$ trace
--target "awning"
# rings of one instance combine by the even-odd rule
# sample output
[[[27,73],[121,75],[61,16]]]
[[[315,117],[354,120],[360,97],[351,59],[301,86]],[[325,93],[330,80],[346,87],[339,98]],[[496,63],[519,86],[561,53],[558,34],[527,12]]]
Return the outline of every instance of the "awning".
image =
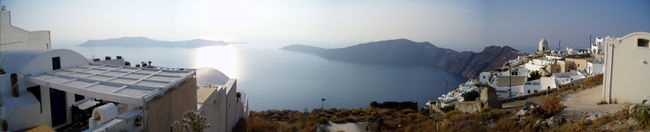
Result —
[[[147,101],[195,74],[195,70],[179,70],[165,69],[143,68],[128,67],[104,65],[85,65],[72,68],[57,70],[38,75],[27,76],[27,81],[43,86],[49,87],[67,92],[81,95],[115,102],[141,106]]]

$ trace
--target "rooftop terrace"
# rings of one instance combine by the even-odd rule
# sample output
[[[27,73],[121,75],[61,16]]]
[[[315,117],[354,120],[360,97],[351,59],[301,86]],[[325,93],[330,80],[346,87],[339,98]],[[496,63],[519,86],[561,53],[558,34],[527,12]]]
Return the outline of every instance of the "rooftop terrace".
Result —
[[[38,75],[34,75],[27,77],[28,81],[44,86],[50,87],[68,92],[111,101],[142,106],[145,102],[171,88],[195,74],[194,70],[157,69],[151,68],[145,68],[127,67],[107,65],[89,64],[66,69],[52,71]]]

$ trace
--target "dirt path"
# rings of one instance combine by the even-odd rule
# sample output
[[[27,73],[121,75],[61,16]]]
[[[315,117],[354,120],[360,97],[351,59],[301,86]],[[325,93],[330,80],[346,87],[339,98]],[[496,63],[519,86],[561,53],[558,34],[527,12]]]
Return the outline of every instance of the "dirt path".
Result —
[[[342,123],[338,124],[336,123],[330,122],[328,126],[326,126],[326,130],[332,132],[337,132],[341,131],[348,132],[364,132],[366,131],[365,127],[365,123],[358,122],[354,123]]]
[[[613,104],[597,105],[597,103],[601,101],[602,97],[602,85],[598,86],[571,94],[568,94],[563,98],[562,103],[567,107],[562,111],[561,115],[568,117],[571,117],[572,113],[588,112],[589,118],[595,117],[599,117],[604,114],[610,113],[614,113],[623,109],[625,105],[621,104]]]

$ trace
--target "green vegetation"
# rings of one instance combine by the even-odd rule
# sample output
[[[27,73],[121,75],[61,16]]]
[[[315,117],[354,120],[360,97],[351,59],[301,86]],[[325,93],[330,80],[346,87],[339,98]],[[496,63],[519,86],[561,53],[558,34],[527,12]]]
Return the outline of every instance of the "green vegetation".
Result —
[[[646,105],[636,105],[634,109],[636,109],[635,111],[637,112],[633,113],[633,117],[637,122],[637,128],[642,129],[649,128],[650,126],[650,107],[649,107]]]
[[[471,91],[463,93],[462,97],[463,97],[465,101],[475,101],[476,99],[476,98],[480,97],[480,93],[477,91]]]
[[[455,110],[455,106],[453,105],[447,105],[449,106],[442,107],[441,110],[445,112],[449,112],[450,111]]]
[[[532,71],[534,72],[530,72],[530,77],[527,79],[528,81],[540,79],[541,78],[541,74],[537,71]]]

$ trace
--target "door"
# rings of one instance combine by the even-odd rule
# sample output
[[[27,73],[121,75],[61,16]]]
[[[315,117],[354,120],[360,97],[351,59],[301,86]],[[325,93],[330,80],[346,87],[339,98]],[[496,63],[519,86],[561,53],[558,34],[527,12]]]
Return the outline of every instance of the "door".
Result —
[[[66,92],[59,90],[51,88],[49,89],[50,95],[51,117],[52,119],[52,126],[57,126],[63,124],[67,121],[67,116],[66,105],[67,107],[66,100]]]

